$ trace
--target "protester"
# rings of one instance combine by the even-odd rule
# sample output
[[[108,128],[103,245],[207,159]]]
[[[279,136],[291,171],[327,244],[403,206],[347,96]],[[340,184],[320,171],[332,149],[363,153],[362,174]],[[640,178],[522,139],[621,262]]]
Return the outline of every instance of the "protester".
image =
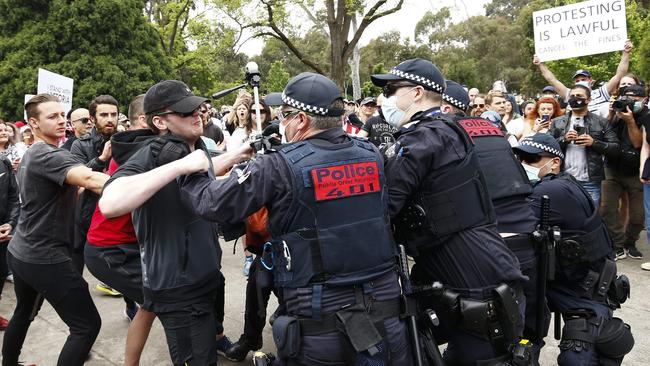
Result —
[[[66,150],[70,151],[72,145],[74,141],[87,135],[88,132],[90,132],[87,127],[90,120],[91,123],[89,112],[86,108],[79,108],[74,110],[70,114],[70,121],[72,125],[74,130],[74,134],[66,140],[66,142],[60,147]]]
[[[532,100],[527,100],[521,104],[522,116],[511,121],[506,126],[508,133],[513,135],[519,140],[523,137],[533,133],[533,128],[535,121],[534,112],[535,106],[535,102]]]
[[[95,172],[79,163],[70,153],[57,147],[58,142],[65,132],[65,114],[57,98],[47,94],[40,94],[31,98],[25,105],[28,122],[35,132],[36,141],[23,157],[18,175],[18,181],[22,203],[22,208],[17,227],[8,247],[7,263],[14,276],[14,288],[17,300],[16,308],[4,335],[2,351],[4,365],[16,365],[29,327],[41,306],[43,299],[47,300],[70,329],[70,333],[59,355],[57,365],[83,365],[100,330],[101,319],[89,293],[87,283],[73,264],[69,252],[73,238],[73,207],[76,185],[99,194],[108,176],[102,173]]]
[[[552,120],[562,116],[564,114],[557,99],[549,96],[546,96],[541,98],[536,102],[533,113],[534,121],[532,128],[532,133],[547,133],[549,129]]]
[[[590,91],[591,96],[588,108],[589,112],[600,116],[606,118],[609,112],[608,105],[611,96],[618,86],[620,79],[627,74],[633,45],[630,40],[626,40],[619,64],[615,75],[608,81],[604,85],[592,90],[595,82],[590,71],[582,69],[577,71],[573,76],[573,83],[587,87]],[[536,54],[533,58],[533,64],[538,66],[542,75],[555,89],[561,98],[567,101],[570,99],[570,88],[564,85],[552,72],[544,63],[540,61]]]
[[[12,127],[7,123],[0,119],[0,155],[5,156],[9,162],[20,161],[21,156],[14,142],[14,137],[10,135],[10,130],[13,133]]]
[[[474,99],[471,106],[471,110],[470,115],[473,116],[479,116],[486,111],[488,107],[485,100],[485,96],[481,94],[478,94]]]
[[[382,145],[391,144],[395,141],[393,134],[397,132],[397,128],[387,123],[383,115],[381,108],[384,98],[383,94],[380,94],[376,99],[378,114],[369,118],[356,136],[365,137],[373,144],[378,147]]]
[[[17,184],[13,170],[12,163],[6,155],[0,153],[0,298],[1,300],[5,280],[9,273],[7,263],[7,245],[12,236],[17,223],[20,210],[20,204]],[[3,143],[3,139],[8,141],[5,124],[0,119],[0,147]],[[8,320],[0,315],[0,330],[5,330],[8,325]]]

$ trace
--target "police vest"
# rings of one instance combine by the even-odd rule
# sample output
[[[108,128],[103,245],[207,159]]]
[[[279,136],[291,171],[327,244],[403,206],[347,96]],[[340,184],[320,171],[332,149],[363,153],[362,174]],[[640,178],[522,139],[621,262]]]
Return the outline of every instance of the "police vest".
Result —
[[[378,153],[371,143],[355,139],[335,144],[321,139],[311,139],[284,146],[278,151],[291,169],[294,189],[291,206],[282,220],[283,228],[271,228],[274,236],[274,270],[276,285],[280,287],[298,288],[311,284],[349,285],[363,283],[385,274],[395,267],[395,247],[391,232],[388,208],[388,195],[382,163]]]
[[[409,201],[395,219],[396,231],[399,241],[405,243],[411,255],[417,255],[418,250],[442,244],[450,235],[470,228],[495,223],[495,215],[484,177],[472,142],[466,132],[446,116],[438,115],[431,117],[426,117],[418,122],[417,128],[428,128],[433,130],[447,126],[454,130],[465,147],[466,155],[462,160],[445,168],[430,172],[420,186],[420,190]]]
[[[573,181],[588,200],[592,209],[592,213],[582,226],[591,231],[581,230],[583,231],[562,230],[562,241],[556,245],[556,251],[560,258],[560,264],[589,263],[593,263],[612,254],[612,243],[611,239],[599,213],[588,192],[572,177],[566,174],[560,175],[551,175],[543,179],[567,179]]]
[[[511,146],[505,138],[502,131],[487,120],[476,117],[463,117],[455,119],[457,123],[465,130],[474,143],[476,153],[485,178],[490,197],[494,201],[504,198],[516,196],[529,196],[533,191],[524,169],[512,151]]]

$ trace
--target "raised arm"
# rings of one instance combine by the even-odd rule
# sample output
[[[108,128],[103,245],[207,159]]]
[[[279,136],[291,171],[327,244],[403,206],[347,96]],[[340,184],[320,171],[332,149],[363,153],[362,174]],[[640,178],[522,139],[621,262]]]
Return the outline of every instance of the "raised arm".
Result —
[[[120,177],[111,182],[104,190],[102,196],[99,201],[99,207],[103,215],[108,218],[120,216],[130,212],[140,206],[166,185],[178,177],[178,176],[200,171],[206,171],[209,167],[209,163],[202,150],[197,150],[183,158],[169,163],[143,173],[127,176]]]
[[[628,39],[625,44],[621,59],[617,68],[616,74],[607,82],[606,87],[610,95],[615,92],[622,77],[628,73],[630,57],[633,46],[632,42]]]
[[[650,181],[645,181],[640,177],[642,177],[645,164],[645,162],[650,156],[650,146],[647,141],[646,136],[646,131],[644,127],[642,127],[643,136],[642,149],[641,147],[640,159],[639,176],[641,181],[644,183],[650,183]]]
[[[65,182],[68,184],[77,186],[91,191],[97,194],[101,194],[103,186],[109,178],[109,176],[100,172],[92,171],[89,167],[83,166],[76,166],[71,168],[66,175]]]
[[[568,95],[569,89],[560,81],[557,78],[548,67],[544,63],[540,61],[537,55],[534,55],[533,60],[533,64],[537,65],[542,75],[547,82],[554,87],[559,95],[564,99]]]

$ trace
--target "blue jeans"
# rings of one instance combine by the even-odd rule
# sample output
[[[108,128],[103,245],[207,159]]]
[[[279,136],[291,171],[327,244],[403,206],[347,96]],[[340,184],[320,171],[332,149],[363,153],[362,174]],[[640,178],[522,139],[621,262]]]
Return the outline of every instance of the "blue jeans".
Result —
[[[648,240],[649,244],[650,242],[650,184],[643,184],[643,198],[645,217],[645,223],[646,233]]]
[[[600,203],[601,189],[601,181],[593,181],[595,182],[587,181],[578,181],[584,189],[588,192],[595,204],[598,209]]]

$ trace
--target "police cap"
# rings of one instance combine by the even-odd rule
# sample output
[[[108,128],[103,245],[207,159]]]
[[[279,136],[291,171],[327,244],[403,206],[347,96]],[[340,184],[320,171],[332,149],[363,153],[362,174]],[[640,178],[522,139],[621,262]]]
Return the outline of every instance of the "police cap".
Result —
[[[417,58],[404,61],[392,69],[386,74],[379,74],[371,75],[371,79],[374,85],[381,87],[392,81],[407,80],[422,86],[426,89],[442,94],[446,88],[446,85],[444,77],[440,70],[431,62],[420,58]]]
[[[339,116],[345,113],[344,109],[330,109],[330,105],[337,99],[342,99],[340,91],[334,82],[322,75],[309,72],[304,72],[291,79],[286,86],[281,96],[283,103],[299,110],[316,115],[327,116]]]
[[[519,151],[534,155],[545,153],[564,159],[564,155],[558,142],[551,135],[544,133],[537,133],[533,135],[525,137],[519,142],[519,146],[513,147],[515,154]]]
[[[463,111],[466,111],[469,105],[469,96],[466,90],[460,84],[456,82],[451,80],[446,80],[447,87],[442,95],[442,99],[446,102],[455,107]]]

